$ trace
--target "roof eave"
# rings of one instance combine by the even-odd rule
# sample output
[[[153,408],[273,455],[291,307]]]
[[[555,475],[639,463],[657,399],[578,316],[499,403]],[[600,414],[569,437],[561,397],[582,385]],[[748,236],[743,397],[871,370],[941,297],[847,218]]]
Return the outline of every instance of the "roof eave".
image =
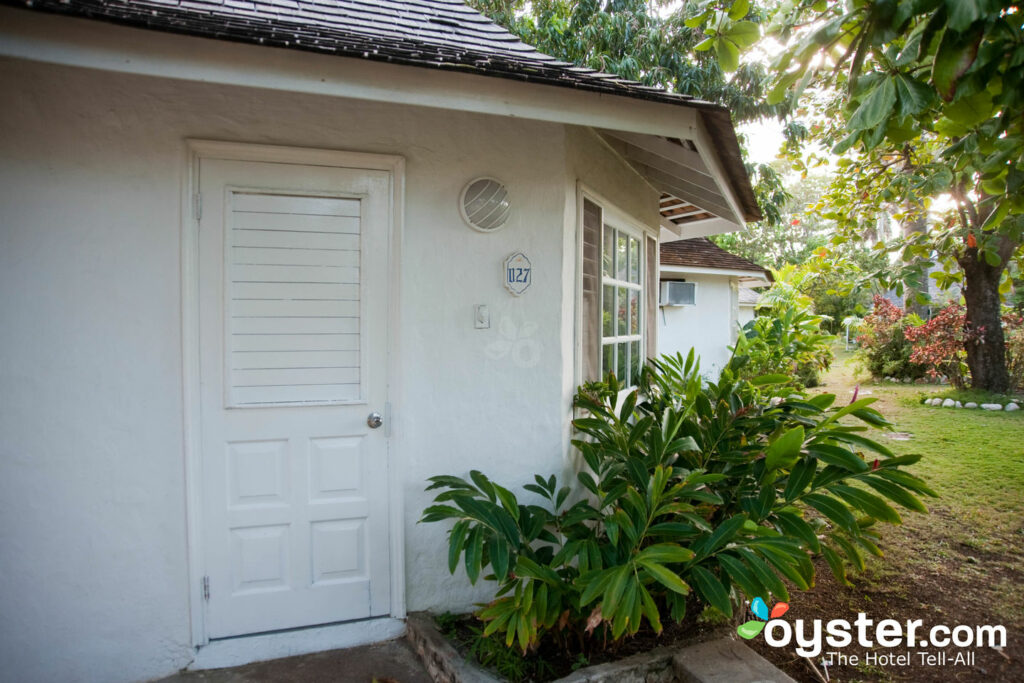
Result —
[[[550,77],[554,70],[485,70],[462,63],[406,62],[392,56],[357,47],[348,52],[326,52],[314,45],[265,42],[255,45],[251,35],[225,33],[214,38],[197,36],[187,25],[150,31],[116,17],[85,15],[101,21],[21,9],[0,8],[0,55],[125,72],[391,102],[527,118],[659,136],[693,139],[712,165],[725,205],[713,213],[741,228],[743,221],[760,218],[728,110],[719,105],[635,85],[626,92],[609,80],[585,82]],[[68,13],[73,5],[58,4],[56,12]],[[276,50],[268,58],[268,47],[289,48]]]

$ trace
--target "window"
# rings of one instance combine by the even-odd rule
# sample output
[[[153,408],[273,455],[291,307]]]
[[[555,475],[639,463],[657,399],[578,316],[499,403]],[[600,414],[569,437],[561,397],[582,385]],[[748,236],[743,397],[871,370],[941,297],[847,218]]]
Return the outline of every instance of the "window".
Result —
[[[655,354],[652,324],[657,303],[657,239],[646,235],[627,218],[584,196],[582,202],[581,338],[582,344],[581,381],[600,379],[611,372],[626,386],[635,386],[645,359]]]
[[[643,307],[641,303],[643,299],[641,252],[639,238],[605,223],[603,228],[602,251],[602,375],[612,372],[627,386],[635,385],[643,359]]]

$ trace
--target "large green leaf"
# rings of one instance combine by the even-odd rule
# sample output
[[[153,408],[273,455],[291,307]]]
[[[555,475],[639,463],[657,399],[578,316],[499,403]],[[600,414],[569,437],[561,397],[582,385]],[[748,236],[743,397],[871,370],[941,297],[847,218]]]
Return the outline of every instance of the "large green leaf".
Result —
[[[720,553],[717,557],[720,566],[732,582],[738,586],[749,599],[760,597],[766,601],[770,599],[769,591],[744,564],[741,560],[726,553]]]
[[[875,128],[891,115],[897,99],[895,81],[893,77],[886,77],[873,87],[849,120],[847,125],[850,130],[862,130]]]
[[[947,28],[943,34],[932,67],[932,81],[942,99],[948,102],[953,100],[956,92],[959,80],[971,66],[976,58],[981,38],[980,32],[973,34],[962,35],[956,31]],[[975,0],[964,0],[971,3]]]
[[[676,574],[662,565],[651,560],[644,559],[637,561],[652,578],[666,587],[675,592],[686,596],[690,591],[689,586]]]
[[[728,15],[730,19],[737,20],[743,19],[749,13],[750,5],[749,0],[734,0],[729,10]]]
[[[732,605],[727,591],[717,577],[706,569],[700,566],[691,568],[691,574],[695,588],[705,601],[728,616],[732,616]]]
[[[755,43],[760,37],[760,31],[758,25],[750,21],[737,21],[733,26],[728,29],[725,35],[740,48],[745,48]]]
[[[884,496],[904,507],[911,510],[919,512],[928,512],[927,507],[917,498],[912,494],[891,481],[877,477],[864,478],[866,483]]]
[[[986,89],[969,96],[958,97],[944,107],[943,114],[956,123],[968,128],[978,125],[991,117],[996,109],[994,105],[992,96]]]
[[[738,550],[745,560],[747,566],[758,580],[771,592],[773,596],[785,601],[789,600],[789,595],[784,583],[770,566],[750,549],[744,548]]]
[[[732,540],[743,527],[747,519],[745,515],[736,515],[721,524],[700,545],[698,552],[701,558],[709,556]]]
[[[854,507],[877,519],[887,522],[897,524],[901,522],[900,515],[881,498],[875,495],[856,488],[840,484],[836,484],[829,487],[832,492]]]
[[[812,443],[807,446],[807,452],[816,457],[827,464],[837,466],[856,473],[867,471],[870,467],[864,460],[854,453],[844,448],[828,444]]]
[[[804,501],[827,518],[849,533],[855,535],[858,529],[856,519],[844,505],[833,498],[817,493],[804,495]]]
[[[475,584],[481,571],[482,566],[483,546],[484,536],[482,527],[477,526],[472,529],[466,542],[465,563],[466,572],[470,580],[471,584]]]
[[[824,556],[835,578],[843,585],[850,587],[854,586],[848,579],[844,564],[839,555],[831,547],[825,546],[822,549]]]
[[[799,539],[805,542],[812,551],[817,552],[820,550],[820,544],[815,531],[807,522],[794,512],[779,512],[776,518],[779,529],[788,535]]]
[[[688,561],[695,556],[694,551],[672,543],[662,543],[649,546],[639,553],[636,561],[649,560],[659,563],[679,563]]]
[[[454,574],[458,564],[459,558],[463,550],[465,538],[469,531],[469,520],[461,520],[454,525],[449,536],[449,567],[450,573]]]
[[[805,458],[795,465],[789,475],[783,496],[786,501],[791,501],[800,496],[811,482],[817,471],[817,462],[811,458]]]
[[[736,44],[727,39],[717,39],[714,43],[718,62],[721,69],[727,73],[735,71],[739,65],[739,50]]]
[[[778,436],[768,447],[765,452],[765,462],[766,470],[770,471],[775,469],[792,467],[799,457],[805,434],[803,426],[797,425]]]

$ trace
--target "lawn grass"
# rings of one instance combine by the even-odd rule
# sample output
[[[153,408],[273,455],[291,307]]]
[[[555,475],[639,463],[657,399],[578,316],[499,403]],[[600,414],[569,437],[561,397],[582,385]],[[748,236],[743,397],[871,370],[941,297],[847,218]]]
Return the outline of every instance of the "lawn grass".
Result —
[[[832,681],[1024,681],[1024,614],[1020,592],[1024,577],[1024,410],[1010,413],[922,406],[922,393],[944,397],[949,387],[874,382],[859,373],[850,353],[838,348],[832,369],[813,393],[835,393],[839,405],[849,402],[857,386],[860,398],[870,396],[878,399],[874,405],[893,425],[892,431],[872,434],[898,454],[920,454],[924,457],[908,470],[925,479],[940,497],[923,499],[931,513],[923,515],[900,508],[903,524],[881,526],[883,558],[869,558],[866,571],[851,576],[853,587],[839,585],[822,562],[818,561],[816,585],[810,592],[792,594],[791,615],[804,620],[850,618],[861,611],[873,618],[923,619],[926,625],[1002,624],[1009,634],[1005,651],[980,650],[975,666],[952,669],[920,666],[898,667],[841,667],[830,671]],[[752,641],[754,648],[800,681],[818,681],[810,666],[792,654]],[[858,652],[856,645],[845,651]]]
[[[874,406],[893,424],[895,435],[909,435],[908,439],[882,439],[898,455],[916,453],[924,456],[910,471],[925,479],[939,494],[939,500],[925,502],[941,514],[928,516],[905,514],[905,521],[915,528],[920,524],[930,524],[946,514],[973,521],[959,530],[965,543],[989,551],[1013,550],[1024,541],[1024,411],[1009,413],[974,410],[956,410],[920,405],[921,395],[946,396],[947,388],[885,383],[872,385],[870,378],[860,377],[851,354],[840,350],[827,384],[815,391],[836,393],[838,404],[859,385],[861,397],[870,396],[879,399]]]

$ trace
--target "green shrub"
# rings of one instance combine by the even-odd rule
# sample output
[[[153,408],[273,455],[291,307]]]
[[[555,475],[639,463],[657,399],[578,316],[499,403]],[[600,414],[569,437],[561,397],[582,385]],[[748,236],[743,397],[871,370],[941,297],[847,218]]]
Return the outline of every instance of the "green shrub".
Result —
[[[862,435],[863,428],[889,426],[867,398],[836,409],[832,394],[806,398],[785,386],[790,378],[784,374],[742,379],[747,358],[735,355],[716,384],[703,381],[691,351],[690,358],[666,357],[645,367],[637,390],[622,393],[614,377],[579,388],[575,406],[586,415],[573,422],[581,438],[573,441],[587,467],[577,475],[582,491],[559,485],[555,477],[537,477],[523,488],[543,498],[544,505],[522,503],[513,493],[474,470],[467,479],[453,476],[432,477],[429,490],[441,490],[421,521],[455,520],[449,535],[449,569],[454,573],[461,562],[473,584],[482,576],[496,584],[495,599],[478,612],[487,636],[502,634],[505,645],[527,651],[547,638],[569,654],[584,653],[638,631],[643,622],[659,633],[664,619],[683,620],[690,596],[730,617],[742,599],[789,599],[784,579],[805,590],[815,581],[812,556],[821,552],[840,581],[846,582],[846,563],[863,568],[863,553],[880,554],[874,523],[900,521],[892,502],[912,510],[926,510],[915,494],[935,495],[922,481],[902,469],[920,456],[895,457],[886,447]],[[863,426],[845,425],[843,419],[858,420]]]
[[[892,377],[899,380],[916,380],[925,376],[928,367],[912,361],[914,346],[905,336],[904,330],[915,321],[904,315],[904,311],[882,296],[874,296],[874,310],[863,319],[857,341],[860,347],[858,355],[865,368],[875,378]]]
[[[815,387],[820,383],[819,373],[829,368],[834,357],[831,346],[835,338],[822,330],[824,318],[813,314],[806,308],[791,301],[780,301],[773,304],[744,326],[737,340],[734,353],[749,359],[739,372],[741,377],[749,379],[766,374],[784,374],[788,376],[792,385],[798,388]]]

